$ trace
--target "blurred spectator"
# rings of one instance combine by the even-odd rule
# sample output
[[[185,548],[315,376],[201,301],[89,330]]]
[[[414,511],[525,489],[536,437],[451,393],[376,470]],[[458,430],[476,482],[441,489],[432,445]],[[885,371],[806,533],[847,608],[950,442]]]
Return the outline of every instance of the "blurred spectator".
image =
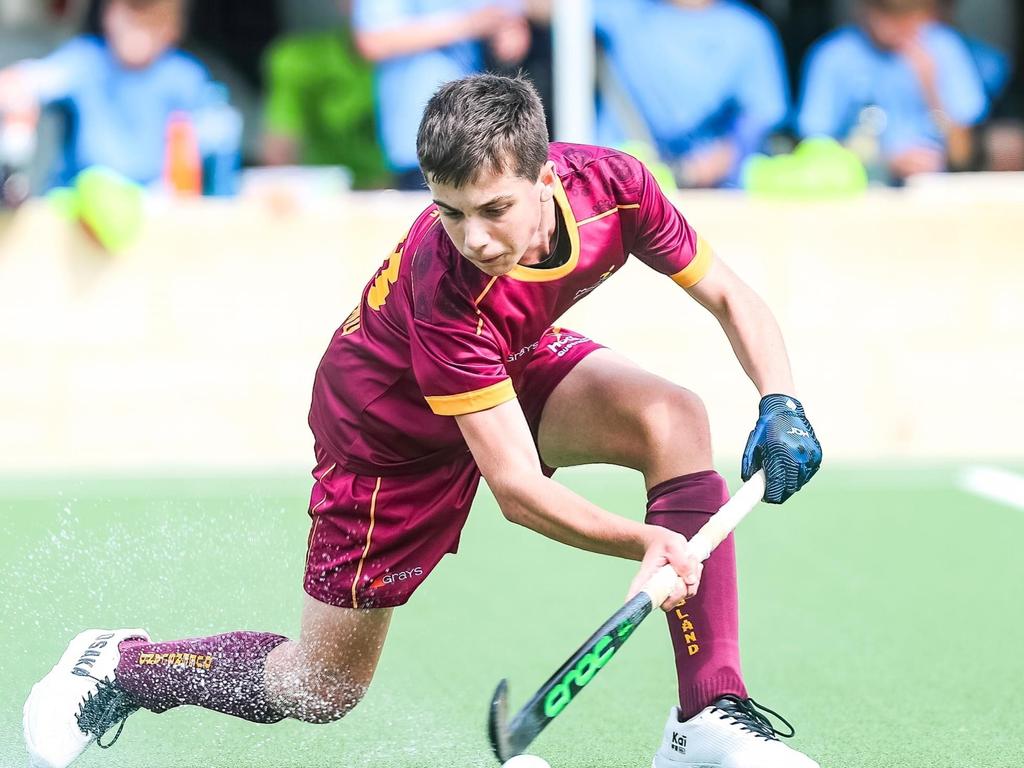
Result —
[[[538,93],[544,106],[549,139],[553,137],[555,99],[554,92],[552,9],[553,0],[522,0],[522,8],[528,21],[529,41],[525,55],[519,60],[502,60],[496,56],[491,46],[485,47],[484,69],[489,72],[511,76],[524,75],[531,81]]]
[[[169,116],[176,111],[197,109],[205,95],[206,71],[199,62],[174,48],[184,31],[185,0],[106,0],[102,7],[102,37],[87,35],[77,36],[43,59],[22,61],[0,72],[0,112],[26,114],[25,104],[31,104],[38,116],[38,106],[57,103],[67,106],[68,114],[61,164],[54,175],[54,183],[66,184],[85,167],[103,164],[140,183],[150,183],[161,177],[165,153],[165,138]]]
[[[663,160],[670,164],[680,185],[700,187],[717,186],[734,182],[743,158],[761,148],[767,136],[787,115],[787,91],[784,61],[776,30],[766,18],[752,8],[732,0],[597,0],[595,8],[597,28],[613,77],[624,90]],[[603,103],[600,112],[601,142],[617,143],[615,116]]]
[[[382,146],[389,165],[396,174],[396,186],[401,189],[423,189],[415,147],[416,130],[425,103],[440,84],[482,70],[485,44],[498,62],[508,64],[521,62],[530,45],[529,28],[520,3],[513,0],[497,3],[478,0],[354,0],[353,24],[357,49],[376,65],[375,82],[378,121]]]
[[[283,31],[277,0],[184,0],[187,35],[183,35],[180,48],[202,62],[211,78],[227,86],[232,106],[243,114],[243,153],[250,162],[255,162],[259,155],[260,124],[263,84],[261,65],[263,52]],[[107,0],[76,0],[88,4],[85,20],[85,32],[102,36],[102,8]],[[300,0],[307,4],[313,0]]]
[[[969,51],[976,65],[988,99],[992,106],[991,116],[979,130],[976,166],[983,170],[1004,171],[1024,171],[1024,122],[1020,113],[1014,114],[1014,106],[1008,92],[1013,67],[1008,56],[994,46],[956,30]],[[955,28],[954,16],[956,0],[938,0],[938,19]]]
[[[913,174],[969,167],[973,156],[971,128],[985,116],[988,105],[981,78],[969,51],[955,30],[934,20],[935,8],[933,0],[859,0],[859,25],[837,29],[818,42],[808,56],[797,128],[803,136],[827,135],[849,143],[863,157],[873,178],[899,181]]]
[[[361,57],[355,48],[349,23],[349,3],[342,2],[342,24],[333,29],[288,37],[276,43],[268,50],[265,61],[267,87],[261,160],[268,165],[343,165],[353,172],[353,187],[360,189],[387,186],[390,179],[377,139],[374,106],[372,66]]]

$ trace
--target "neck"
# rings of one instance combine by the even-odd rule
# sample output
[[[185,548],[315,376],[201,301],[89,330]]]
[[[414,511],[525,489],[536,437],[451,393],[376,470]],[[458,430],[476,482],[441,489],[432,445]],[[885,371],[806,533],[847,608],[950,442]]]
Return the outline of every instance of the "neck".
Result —
[[[523,265],[537,264],[547,258],[552,252],[552,247],[557,229],[556,204],[553,197],[543,204],[541,222],[529,247],[519,263]]]

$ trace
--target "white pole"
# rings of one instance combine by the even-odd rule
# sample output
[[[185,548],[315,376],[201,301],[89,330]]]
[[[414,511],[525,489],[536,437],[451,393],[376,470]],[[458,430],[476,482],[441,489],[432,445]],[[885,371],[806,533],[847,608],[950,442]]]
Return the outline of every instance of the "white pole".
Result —
[[[595,138],[595,118],[594,96],[595,68],[593,0],[552,0],[553,67],[555,140],[591,144]]]

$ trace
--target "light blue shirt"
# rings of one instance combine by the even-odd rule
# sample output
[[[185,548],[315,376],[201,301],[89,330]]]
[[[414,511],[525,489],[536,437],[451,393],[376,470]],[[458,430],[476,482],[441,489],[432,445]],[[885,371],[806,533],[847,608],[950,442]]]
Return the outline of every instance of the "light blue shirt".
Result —
[[[944,148],[944,139],[933,117],[918,78],[902,55],[877,48],[863,31],[856,27],[845,27],[827,35],[811,49],[805,67],[803,91],[798,120],[798,130],[802,136],[827,135],[842,140],[848,137],[864,107],[876,105],[885,112],[885,123],[879,136],[883,154],[893,155],[914,147]],[[943,109],[952,120],[963,125],[973,125],[984,117],[988,104],[978,70],[961,38],[951,29],[941,24],[930,24],[922,30],[922,43],[931,54],[936,67],[937,87]]]
[[[37,95],[43,103],[66,102],[72,113],[72,126],[65,140],[64,165],[56,175],[55,182],[66,184],[80,171],[92,165],[106,166],[139,183],[148,184],[161,178],[165,154],[166,127],[172,111],[190,111],[198,106],[208,77],[205,68],[191,56],[175,50],[167,52],[148,67],[141,69],[125,69],[99,37],[83,36],[72,39],[45,58],[22,64]]]
[[[376,107],[381,143],[390,167],[398,173],[418,168],[415,140],[422,113],[428,100],[442,83],[479,72],[483,65],[483,49],[478,41],[466,41],[445,47],[377,62],[375,68]],[[352,21],[355,31],[378,31],[403,25],[432,16],[461,15],[487,4],[484,0],[354,0]]]
[[[960,34],[960,36],[974,60],[983,84],[986,95],[990,102],[994,101],[1001,96],[1007,85],[1011,74],[1011,67],[1007,57],[1002,51],[980,40]]]
[[[769,131],[786,118],[788,97],[782,49],[775,27],[763,16],[743,3],[721,0],[703,8],[684,8],[666,0],[596,0],[595,9],[596,25],[613,69],[645,121],[662,156],[672,160],[714,140],[731,137],[739,145],[741,156],[758,149]],[[602,138],[609,138],[602,114]]]

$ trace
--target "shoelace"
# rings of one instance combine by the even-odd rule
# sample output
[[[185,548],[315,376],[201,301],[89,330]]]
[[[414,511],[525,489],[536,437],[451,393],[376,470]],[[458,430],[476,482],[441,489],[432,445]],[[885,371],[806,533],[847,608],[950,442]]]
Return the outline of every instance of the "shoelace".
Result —
[[[780,714],[758,703],[751,698],[743,699],[737,696],[727,695],[715,701],[713,706],[724,713],[721,718],[729,717],[735,721],[742,727],[760,737],[770,740],[777,740],[777,737],[789,738],[795,735],[795,728]],[[789,729],[788,733],[779,732],[764,713],[771,714]]]
[[[95,692],[89,692],[80,704],[76,720],[83,733],[96,735],[96,743],[100,748],[107,749],[114,745],[121,735],[127,717],[137,710],[138,706],[132,704],[125,693],[115,686],[109,678],[100,679],[90,676],[98,684]],[[119,723],[117,731],[108,743],[102,743],[102,738],[115,723]]]

